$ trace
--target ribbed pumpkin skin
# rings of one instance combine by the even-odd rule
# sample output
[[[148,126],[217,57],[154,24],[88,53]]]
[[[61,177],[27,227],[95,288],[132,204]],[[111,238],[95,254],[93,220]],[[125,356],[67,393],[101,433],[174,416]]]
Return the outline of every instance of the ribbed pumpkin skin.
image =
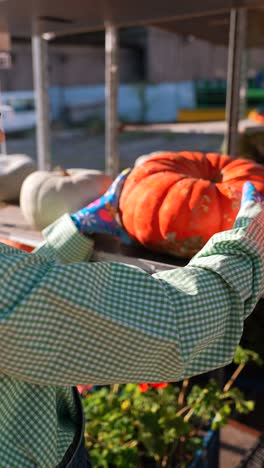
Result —
[[[182,257],[192,257],[208,240],[214,234],[231,228],[239,209],[242,188],[245,181],[252,181],[257,189],[264,194],[264,166],[245,159],[233,159],[228,156],[215,153],[186,152],[165,152],[155,153],[147,160],[131,171],[125,183],[121,194],[119,207],[123,224],[128,233],[148,248]]]

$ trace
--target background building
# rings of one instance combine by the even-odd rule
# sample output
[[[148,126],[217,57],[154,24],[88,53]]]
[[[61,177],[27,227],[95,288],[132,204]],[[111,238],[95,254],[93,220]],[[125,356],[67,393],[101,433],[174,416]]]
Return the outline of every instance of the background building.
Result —
[[[203,102],[207,89],[204,80],[208,81],[208,87],[216,86],[219,90],[219,106],[224,107],[227,66],[227,47],[215,45],[203,40],[199,40],[187,35],[179,35],[155,28],[144,28],[138,27],[120,30],[120,68],[119,113],[121,120],[139,122],[162,122],[175,121],[181,109],[192,109],[199,105],[197,89],[202,86],[200,95]],[[49,44],[49,78],[51,113],[53,119],[77,121],[93,118],[104,119],[104,93],[105,65],[104,32],[96,32],[57,40]],[[17,113],[23,110],[32,111],[34,106],[32,62],[30,42],[19,42],[14,39],[12,49],[12,69],[0,70],[0,83],[3,102],[12,106]],[[264,56],[261,49],[249,49],[247,56],[248,77],[255,77],[264,67]],[[30,113],[29,126],[34,120],[34,114]],[[21,125],[27,121],[21,116]],[[204,99],[205,106],[211,104]],[[18,125],[13,120],[14,126]]]

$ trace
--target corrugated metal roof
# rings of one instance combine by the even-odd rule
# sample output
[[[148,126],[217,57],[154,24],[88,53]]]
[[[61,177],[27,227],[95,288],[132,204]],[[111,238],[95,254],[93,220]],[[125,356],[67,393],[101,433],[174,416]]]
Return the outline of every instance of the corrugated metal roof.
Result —
[[[219,14],[208,15],[205,17],[196,17],[180,20],[159,23],[153,24],[158,27],[167,31],[192,36],[212,42],[219,45],[227,45],[229,36],[229,13],[221,13]],[[246,45],[249,47],[264,47],[264,9],[259,9],[257,10],[249,10],[247,20],[247,28]]]

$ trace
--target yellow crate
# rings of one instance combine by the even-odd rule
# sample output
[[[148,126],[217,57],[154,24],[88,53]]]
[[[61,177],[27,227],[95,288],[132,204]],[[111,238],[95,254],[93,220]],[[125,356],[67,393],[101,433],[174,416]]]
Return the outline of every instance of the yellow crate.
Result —
[[[220,121],[225,120],[225,108],[221,109],[217,108],[216,109],[212,108],[202,109],[182,109],[178,112],[178,116],[177,121],[180,122],[197,122],[216,121]]]

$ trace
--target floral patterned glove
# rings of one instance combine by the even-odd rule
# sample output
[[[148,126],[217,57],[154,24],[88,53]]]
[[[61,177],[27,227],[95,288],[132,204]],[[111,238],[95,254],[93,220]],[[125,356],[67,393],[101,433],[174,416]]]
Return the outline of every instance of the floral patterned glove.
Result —
[[[251,182],[246,182],[243,187],[241,203],[241,205],[242,207],[244,203],[248,202],[263,203],[264,201],[264,196],[259,193]]]
[[[126,169],[121,172],[104,195],[99,198],[95,201],[91,203],[86,207],[71,215],[72,219],[81,233],[88,235],[99,233],[103,234],[107,233],[127,244],[131,244],[131,239],[122,226],[118,213],[118,209],[119,197],[124,183],[131,169]]]

